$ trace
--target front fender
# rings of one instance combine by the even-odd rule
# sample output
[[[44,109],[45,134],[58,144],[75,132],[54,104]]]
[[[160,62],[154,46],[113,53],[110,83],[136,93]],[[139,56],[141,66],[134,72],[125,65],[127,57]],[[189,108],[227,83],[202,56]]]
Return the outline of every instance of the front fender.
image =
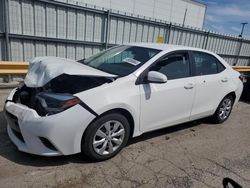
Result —
[[[95,109],[95,111],[99,116],[107,112],[113,110],[117,109],[121,109],[125,110],[129,112],[133,118],[134,122],[134,131],[132,137],[139,136],[141,134],[142,134],[139,129],[139,122],[140,124],[139,117],[140,115],[138,110],[129,105],[125,103],[113,103],[103,106],[99,107],[101,108]],[[98,116],[96,117],[97,119],[98,117]]]

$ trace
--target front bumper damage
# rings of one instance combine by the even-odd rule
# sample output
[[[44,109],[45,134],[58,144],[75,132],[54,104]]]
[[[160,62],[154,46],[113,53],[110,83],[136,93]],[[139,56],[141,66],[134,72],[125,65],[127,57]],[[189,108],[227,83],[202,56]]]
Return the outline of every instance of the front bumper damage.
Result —
[[[30,108],[25,105],[19,103],[15,103],[13,100],[14,93],[18,90],[14,89],[10,94],[6,101],[5,108],[4,110],[7,122],[7,127],[8,133],[10,138],[18,148],[21,151],[34,154],[46,156],[68,155],[81,152],[81,141],[84,131],[89,124],[95,117],[95,116],[80,105],[76,105],[60,113],[49,116],[45,116],[43,117],[39,116],[35,110]]]
[[[78,93],[112,82],[117,76],[96,69],[72,60],[62,58],[50,57],[36,57],[30,63],[29,70],[24,80],[24,85],[21,87],[12,91],[6,101],[4,110],[7,121],[7,127],[9,136],[18,148],[19,150],[34,154],[48,156],[67,155],[81,152],[81,144],[82,136],[85,130],[90,123],[97,115],[92,109],[82,102],[71,107],[61,112],[51,115],[41,107],[41,102],[37,102],[37,95],[41,92],[64,94],[68,94],[73,96]]]

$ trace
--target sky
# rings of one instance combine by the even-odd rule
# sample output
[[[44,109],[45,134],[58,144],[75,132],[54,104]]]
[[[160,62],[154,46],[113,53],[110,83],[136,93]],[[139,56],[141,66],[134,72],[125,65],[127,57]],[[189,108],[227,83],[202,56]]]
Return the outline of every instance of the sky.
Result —
[[[250,38],[250,0],[199,0],[199,1],[204,3],[207,5],[207,9],[205,17],[204,29],[206,29],[222,33],[234,35],[239,35],[241,31],[242,26],[241,23],[244,22],[249,22],[249,24],[245,25],[245,27],[243,35],[244,38]]]

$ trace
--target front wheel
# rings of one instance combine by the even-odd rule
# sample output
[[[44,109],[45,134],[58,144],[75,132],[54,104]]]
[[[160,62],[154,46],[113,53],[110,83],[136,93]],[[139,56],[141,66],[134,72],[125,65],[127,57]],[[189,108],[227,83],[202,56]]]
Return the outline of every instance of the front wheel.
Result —
[[[224,97],[222,101],[220,103],[215,113],[212,117],[212,119],[213,119],[215,123],[222,123],[227,120],[231,113],[234,101],[233,97],[231,95],[227,95],[229,96]]]
[[[117,113],[113,113],[102,116],[95,121],[91,124],[89,126],[86,131],[82,140],[82,149],[85,154],[90,160],[99,161],[106,160],[116,155],[126,144],[129,138],[130,128],[128,120],[121,114]]]

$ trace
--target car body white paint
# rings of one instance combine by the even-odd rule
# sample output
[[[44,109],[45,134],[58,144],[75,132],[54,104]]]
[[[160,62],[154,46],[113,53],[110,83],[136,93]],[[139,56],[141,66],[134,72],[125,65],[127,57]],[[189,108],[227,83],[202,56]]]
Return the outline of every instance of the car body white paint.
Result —
[[[242,92],[243,86],[239,78],[239,73],[235,71],[219,56],[211,52],[204,50],[182,46],[177,46],[162,44],[136,43],[130,43],[129,45],[163,50],[147,62],[138,69],[127,76],[119,78],[112,82],[75,94],[80,99],[85,103],[99,115],[111,110],[118,109],[122,109],[127,111],[133,116],[134,126],[133,137],[141,135],[142,133],[213,115],[220,101],[229,93],[234,91],[236,95],[235,103],[237,103]],[[25,152],[48,156],[61,155],[67,155],[81,152],[81,145],[82,135],[88,126],[96,117],[79,105],[75,105],[69,109],[54,115],[42,117],[37,114],[35,110],[29,108],[21,104],[11,102],[15,92],[15,88],[10,94],[5,105],[5,110],[18,118],[18,121],[25,143],[21,142],[13,133],[9,127],[12,122],[7,119],[8,127],[8,132],[11,139],[18,147],[18,149]],[[215,56],[226,68],[223,72],[215,75],[197,76],[182,79],[170,80],[162,84],[153,84],[155,83],[135,85],[135,82],[142,72],[150,65],[165,54],[179,50],[190,50],[206,52]],[[93,75],[114,77],[114,75],[93,69],[70,60],[47,57],[45,58],[36,58],[33,62],[25,79],[25,85],[32,87],[38,87],[43,85],[62,73],[81,75]],[[44,146],[39,139],[39,137],[44,137],[51,141],[58,151],[51,150]],[[220,81],[227,78],[226,83]],[[62,61],[64,63],[59,65]],[[188,87],[191,89],[184,89]]]

